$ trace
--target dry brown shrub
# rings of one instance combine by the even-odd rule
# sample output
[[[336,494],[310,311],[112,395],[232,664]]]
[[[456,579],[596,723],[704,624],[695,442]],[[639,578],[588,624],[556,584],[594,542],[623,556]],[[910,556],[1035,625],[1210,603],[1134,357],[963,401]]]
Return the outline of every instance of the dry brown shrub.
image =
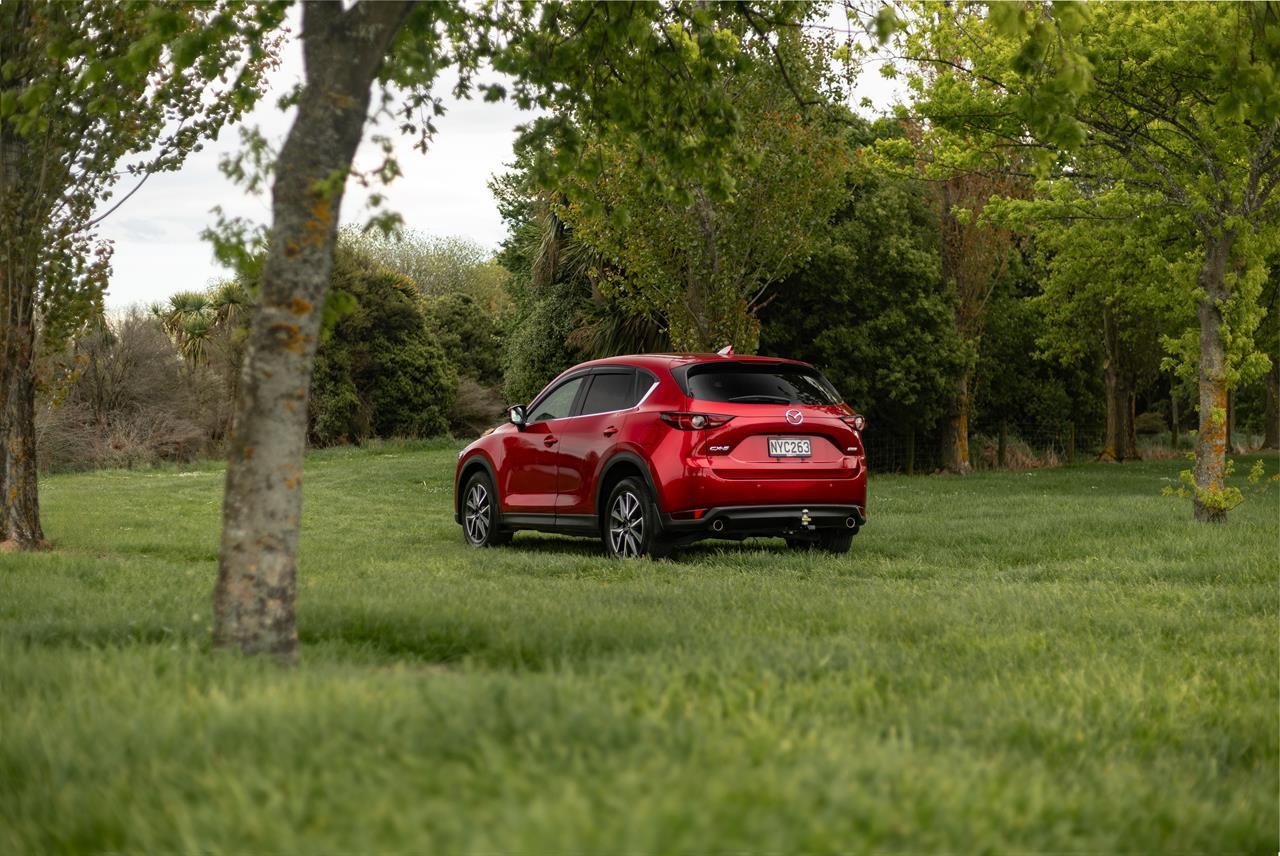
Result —
[[[998,438],[985,435],[975,435],[971,440],[971,459],[976,469],[1029,470],[1061,466],[1062,460],[1056,448],[1047,448],[1037,451],[1021,438],[1012,435],[1007,438],[1004,465],[999,465],[999,445]]]
[[[504,410],[504,400],[496,388],[484,386],[471,377],[464,375],[459,377],[457,392],[454,404],[448,416],[451,431],[455,436],[466,437],[473,437],[500,421]]]
[[[186,461],[214,450],[225,425],[228,405],[223,381],[213,369],[186,364],[154,319],[136,310],[82,333],[65,350],[46,361],[41,399],[37,415],[37,445],[41,469],[52,470],[149,466],[166,461]]]

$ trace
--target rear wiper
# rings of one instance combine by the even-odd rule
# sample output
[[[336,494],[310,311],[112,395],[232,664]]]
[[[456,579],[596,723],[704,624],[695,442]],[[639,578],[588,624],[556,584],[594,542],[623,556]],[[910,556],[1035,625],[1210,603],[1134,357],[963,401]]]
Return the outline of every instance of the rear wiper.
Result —
[[[763,394],[755,394],[751,395],[740,396],[727,399],[728,403],[774,403],[787,404],[791,403],[790,399],[786,397]]]

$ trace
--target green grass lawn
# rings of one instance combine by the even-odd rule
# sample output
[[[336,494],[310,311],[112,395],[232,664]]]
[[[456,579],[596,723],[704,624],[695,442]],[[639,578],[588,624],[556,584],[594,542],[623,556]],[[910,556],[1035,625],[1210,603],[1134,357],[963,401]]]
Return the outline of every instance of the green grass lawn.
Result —
[[[1186,503],[1158,496],[1182,461],[948,477],[873,478],[869,522],[846,557],[788,553],[780,541],[700,544],[665,562],[610,563],[593,542],[523,534],[508,549],[469,550],[449,511],[455,448],[426,444],[325,451],[308,457],[299,603],[302,664],[292,670],[208,650],[222,483],[219,467],[52,476],[41,486],[46,529],[56,552],[0,558],[0,852],[68,851],[519,852],[1142,851],[1275,852],[1278,846],[1280,513],[1276,492],[1249,501],[1226,526],[1193,525]]]

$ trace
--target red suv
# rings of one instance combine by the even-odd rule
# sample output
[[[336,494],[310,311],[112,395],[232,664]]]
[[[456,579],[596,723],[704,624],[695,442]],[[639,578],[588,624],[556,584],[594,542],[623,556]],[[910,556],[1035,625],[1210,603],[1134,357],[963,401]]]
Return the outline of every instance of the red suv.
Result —
[[[866,465],[860,436],[864,419],[847,406],[821,373],[805,363],[764,357],[735,357],[731,353],[706,355],[637,355],[584,363],[561,374],[528,405],[511,407],[508,422],[488,432],[460,452],[455,481],[455,516],[471,545],[489,546],[508,542],[516,530],[535,530],[602,538],[607,553],[615,557],[663,556],[674,547],[703,538],[785,537],[789,545],[845,552],[865,519]]]

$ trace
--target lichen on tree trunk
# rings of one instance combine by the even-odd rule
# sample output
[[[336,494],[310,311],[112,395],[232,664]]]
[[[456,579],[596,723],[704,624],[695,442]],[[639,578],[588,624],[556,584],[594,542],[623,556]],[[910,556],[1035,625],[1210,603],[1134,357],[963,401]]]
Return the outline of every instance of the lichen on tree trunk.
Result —
[[[214,596],[214,646],[294,659],[297,645],[295,614],[297,546],[302,508],[302,476],[308,392],[323,307],[331,269],[344,181],[358,147],[370,101],[370,90],[390,44],[412,4],[406,2],[360,3],[345,11],[339,3],[307,2],[303,14],[303,43],[306,80],[296,116],[277,163],[268,251],[261,278],[261,299],[253,318],[228,454],[219,573]]]
[[[1200,274],[1201,291],[1198,312],[1200,329],[1199,392],[1199,430],[1196,444],[1193,474],[1197,492],[1194,498],[1194,519],[1204,522],[1225,522],[1227,511],[1204,500],[1217,494],[1224,486],[1227,444],[1227,415],[1228,397],[1226,345],[1223,334],[1222,304],[1229,296],[1225,274],[1235,235],[1228,234],[1206,238],[1206,258]]]

